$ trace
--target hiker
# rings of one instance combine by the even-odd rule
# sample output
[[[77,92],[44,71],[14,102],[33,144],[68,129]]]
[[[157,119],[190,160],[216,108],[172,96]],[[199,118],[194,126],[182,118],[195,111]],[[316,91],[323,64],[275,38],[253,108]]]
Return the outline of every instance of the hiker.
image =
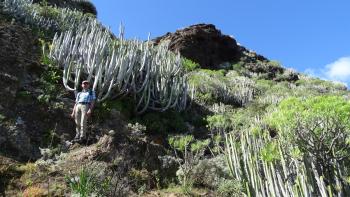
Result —
[[[75,104],[72,112],[71,117],[75,119],[76,127],[76,135],[73,141],[80,142],[85,141],[86,139],[87,125],[87,119],[91,116],[94,106],[96,98],[96,94],[93,90],[89,89],[90,84],[89,81],[85,80],[82,83],[82,92],[77,93],[76,98]]]

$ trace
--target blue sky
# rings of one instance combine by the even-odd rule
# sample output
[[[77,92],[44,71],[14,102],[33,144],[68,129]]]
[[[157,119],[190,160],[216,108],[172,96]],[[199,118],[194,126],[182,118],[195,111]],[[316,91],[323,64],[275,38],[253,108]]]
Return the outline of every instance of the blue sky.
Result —
[[[98,11],[98,17],[105,25],[110,26],[116,34],[121,21],[124,25],[126,37],[146,39],[150,32],[152,38],[197,23],[212,23],[225,34],[231,35],[242,45],[272,60],[277,60],[285,66],[301,72],[306,72],[324,79],[340,81],[350,84],[350,0],[338,0],[334,1],[326,0],[238,0],[175,0],[171,1],[157,0],[122,0],[118,1],[108,0],[92,0]]]

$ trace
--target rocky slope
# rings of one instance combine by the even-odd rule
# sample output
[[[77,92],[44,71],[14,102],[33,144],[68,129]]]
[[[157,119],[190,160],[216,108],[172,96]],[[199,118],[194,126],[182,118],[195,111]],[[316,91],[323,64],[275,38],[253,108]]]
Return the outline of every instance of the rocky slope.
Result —
[[[71,104],[63,106],[62,108],[49,106],[48,103],[43,103],[37,98],[45,92],[43,85],[43,77],[47,71],[48,67],[40,62],[41,50],[38,35],[30,29],[15,23],[13,24],[3,19],[0,25],[0,35],[1,53],[0,57],[1,67],[1,84],[3,88],[1,92],[1,98],[0,102],[2,119],[1,124],[1,131],[0,144],[2,153],[20,161],[36,160],[41,156],[38,147],[47,145],[50,131],[54,131],[59,135],[65,136],[69,138],[72,133],[74,126],[68,118],[66,110],[71,106]],[[55,99],[55,104],[65,101],[64,94],[59,98]],[[56,91],[57,95],[63,89],[57,89]]]

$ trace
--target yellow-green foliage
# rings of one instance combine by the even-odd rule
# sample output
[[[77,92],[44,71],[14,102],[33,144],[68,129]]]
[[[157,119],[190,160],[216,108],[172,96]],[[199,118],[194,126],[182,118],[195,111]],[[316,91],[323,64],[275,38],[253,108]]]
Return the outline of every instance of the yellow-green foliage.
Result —
[[[23,172],[23,174],[21,178],[21,182],[25,184],[27,186],[32,186],[35,180],[35,175],[37,170],[37,166],[33,163],[27,163],[27,164],[19,166],[17,169],[19,172]]]
[[[272,60],[267,63],[274,67],[281,67],[281,63],[276,60]]]
[[[237,63],[236,63],[231,66],[232,70],[234,70],[238,72],[242,72],[244,69],[243,64],[244,66],[244,62],[239,62]]]
[[[180,151],[185,151],[185,150],[194,139],[195,138],[191,135],[188,135],[184,136],[180,136],[170,137],[169,140],[169,144],[176,149]]]
[[[326,157],[328,151],[333,157],[343,157],[350,153],[350,149],[344,149],[350,139],[350,103],[341,97],[335,96],[318,96],[313,98],[305,99],[292,97],[281,102],[278,106],[277,110],[270,115],[267,119],[267,121],[271,127],[276,128],[279,132],[280,136],[285,138],[286,140],[297,144],[302,151],[312,151],[313,154],[321,154]],[[309,144],[310,141],[315,144]]]
[[[197,63],[189,59],[185,58],[182,59],[182,64],[184,67],[187,73],[188,72],[192,71],[194,70],[198,68],[199,68],[200,65]]]
[[[350,103],[342,97],[336,96],[318,96],[305,99],[292,97],[281,102],[276,110],[271,115],[266,118],[266,121],[270,127],[277,130],[282,143],[291,154],[297,158],[301,158],[302,156],[309,157],[311,161],[317,163],[316,169],[330,185],[330,192],[335,192],[334,184],[339,184],[337,179],[342,179],[348,175],[350,156]],[[336,186],[345,189],[350,185],[345,185]]]
[[[344,91],[347,89],[345,85],[344,84],[330,81],[322,80],[318,78],[315,78],[302,75],[300,81],[299,79],[296,83],[297,86],[301,88],[303,87],[305,92],[311,92],[315,91],[318,93],[335,93]]]
[[[267,162],[272,162],[280,159],[279,151],[278,149],[278,145],[276,141],[271,141],[267,143],[266,143],[264,147],[262,149],[260,153],[261,159]]]
[[[268,104],[266,105],[274,104],[278,104],[282,100],[292,96],[297,97],[302,97],[306,98],[311,97],[324,95],[328,95],[349,96],[349,92],[346,91],[346,87],[342,84],[329,81],[321,80],[316,78],[308,77],[300,74],[300,79],[294,83],[295,82],[289,82],[285,81],[281,82],[277,82],[269,80],[256,80],[257,87],[258,97],[256,101],[261,104]]]
[[[230,114],[217,114],[210,116],[209,115],[206,119],[208,123],[208,128],[212,131],[222,132],[227,131],[233,127],[232,116],[232,114],[228,113]]]
[[[209,146],[210,140],[208,139],[204,140],[197,140],[191,144],[191,151],[196,152],[196,151],[200,151],[204,149]]]

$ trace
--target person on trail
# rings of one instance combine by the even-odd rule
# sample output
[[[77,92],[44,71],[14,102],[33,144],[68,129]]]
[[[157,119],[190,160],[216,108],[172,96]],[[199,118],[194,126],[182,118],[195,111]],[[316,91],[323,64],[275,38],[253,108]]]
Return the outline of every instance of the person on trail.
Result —
[[[91,116],[93,108],[95,103],[96,97],[95,91],[89,89],[90,83],[86,80],[82,82],[82,91],[77,93],[76,98],[75,104],[73,110],[71,114],[71,117],[75,119],[76,127],[76,135],[73,141],[81,142],[85,140],[86,140],[87,124],[87,119]]]

